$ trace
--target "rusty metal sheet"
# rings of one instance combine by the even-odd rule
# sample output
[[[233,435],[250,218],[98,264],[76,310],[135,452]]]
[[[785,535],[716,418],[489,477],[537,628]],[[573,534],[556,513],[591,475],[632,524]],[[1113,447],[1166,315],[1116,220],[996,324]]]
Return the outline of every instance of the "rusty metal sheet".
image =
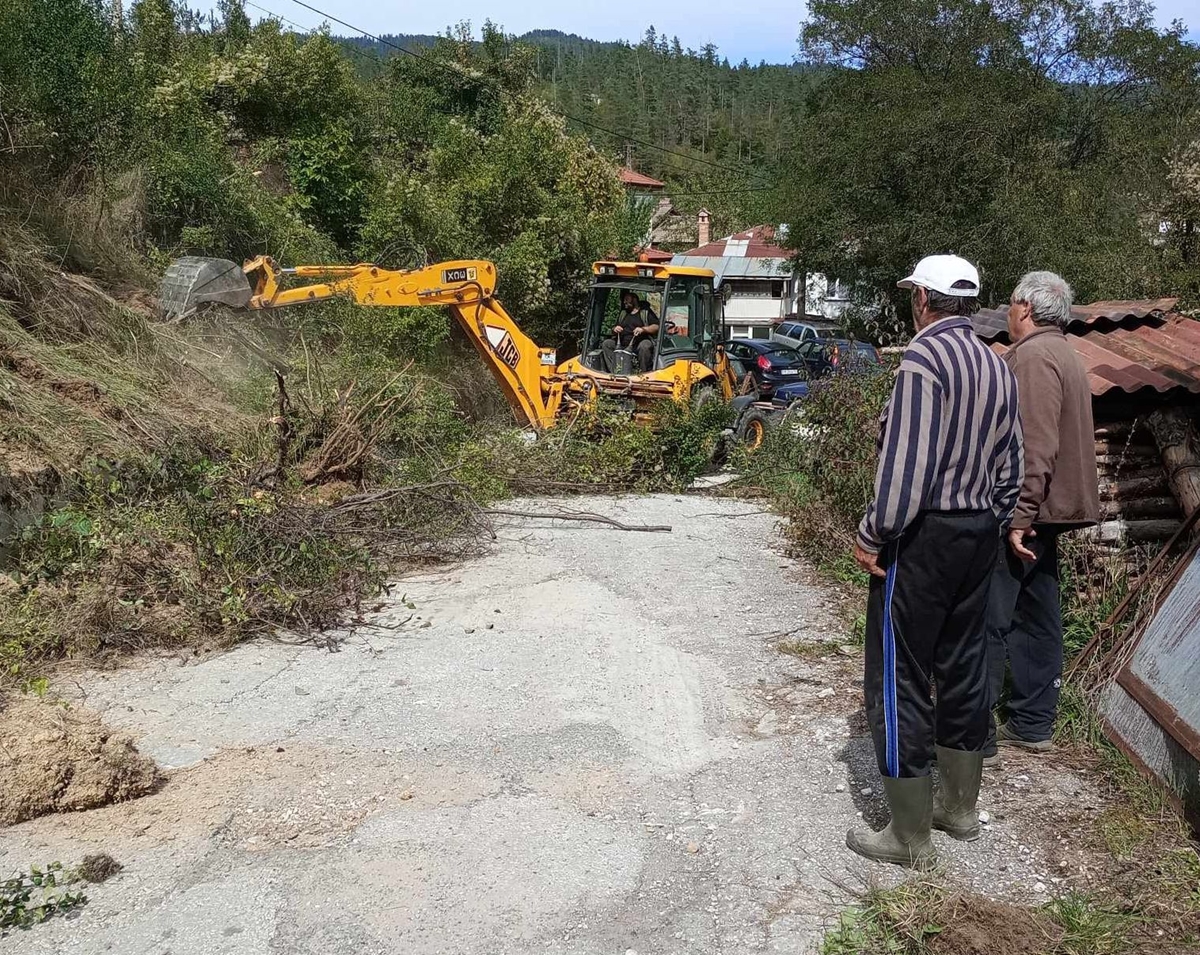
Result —
[[[1118,676],[1118,683],[1182,746],[1195,758],[1200,759],[1200,549],[1193,549],[1188,556],[1183,570],[1160,605],[1138,641],[1129,661]]]
[[[1178,303],[1178,298],[1160,298],[1151,300],[1125,301],[1101,301],[1072,307],[1069,331],[1082,335],[1085,327],[1091,327],[1100,324],[1142,324],[1147,318],[1161,318],[1171,313]],[[1008,342],[1007,323],[1007,307],[992,309],[982,309],[972,318],[977,334],[985,340],[1001,339]]]
[[[1145,772],[1160,779],[1194,828],[1200,831],[1200,540],[1191,545],[1153,596],[1152,615],[1129,647],[1119,647],[1112,652],[1124,660],[1115,678],[1100,693],[1099,707],[1106,734]]]
[[[1170,734],[1119,683],[1112,683],[1101,692],[1099,707],[1106,735],[1146,774],[1155,777],[1162,782],[1193,828],[1200,832],[1200,763]]]

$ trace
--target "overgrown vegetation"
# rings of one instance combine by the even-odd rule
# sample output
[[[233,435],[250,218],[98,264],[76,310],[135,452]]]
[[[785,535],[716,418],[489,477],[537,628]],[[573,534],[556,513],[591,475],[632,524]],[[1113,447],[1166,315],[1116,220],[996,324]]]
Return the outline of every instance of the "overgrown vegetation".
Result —
[[[491,539],[487,504],[516,492],[571,493],[589,490],[682,489],[711,463],[730,412],[718,401],[695,410],[666,403],[649,423],[634,422],[625,411],[602,408],[532,445],[516,429],[475,429],[458,420],[445,422],[446,396],[428,397],[429,383],[394,373],[379,387],[368,374],[322,401],[318,384],[310,394],[297,390],[286,414],[223,458],[148,456],[121,463],[93,458],[65,488],[65,502],[23,530],[8,585],[0,589],[0,683],[34,681],[46,662],[65,656],[102,658],[152,646],[225,646],[261,632],[285,629],[303,636],[330,627],[386,585],[387,573],[398,566],[465,556]]]
[[[879,417],[890,395],[893,379],[888,373],[865,375],[839,374],[815,384],[806,400],[789,412],[782,425],[771,430],[762,451],[746,458],[743,484],[767,495],[788,518],[788,533],[801,553],[827,574],[846,583],[865,585],[867,579],[850,557],[858,524],[873,495]]]

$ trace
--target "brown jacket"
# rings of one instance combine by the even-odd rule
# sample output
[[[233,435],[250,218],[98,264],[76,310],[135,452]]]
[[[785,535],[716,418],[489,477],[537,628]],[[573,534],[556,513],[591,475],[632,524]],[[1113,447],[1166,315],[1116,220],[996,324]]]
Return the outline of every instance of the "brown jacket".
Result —
[[[1017,380],[1019,404],[1024,435],[1024,478],[1012,527],[1019,529],[1039,524],[1071,529],[1099,523],[1100,509],[1091,394],[1084,364],[1062,331],[1055,327],[1040,327],[1010,347],[1004,357]]]

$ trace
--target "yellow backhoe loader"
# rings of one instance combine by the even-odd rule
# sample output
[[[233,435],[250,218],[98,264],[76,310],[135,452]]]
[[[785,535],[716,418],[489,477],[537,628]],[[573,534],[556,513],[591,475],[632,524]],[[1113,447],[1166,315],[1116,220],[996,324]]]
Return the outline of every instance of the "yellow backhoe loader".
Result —
[[[698,401],[733,398],[737,382],[724,351],[723,301],[714,288],[714,272],[704,269],[609,261],[594,263],[590,304],[581,355],[559,364],[554,350],[540,347],[527,336],[494,296],[497,279],[495,264],[481,260],[449,261],[410,271],[391,271],[372,265],[280,267],[265,255],[239,266],[228,260],[194,257],[175,260],[164,275],[159,306],[170,316],[183,317],[204,303],[217,302],[236,308],[271,309],[316,302],[340,296],[366,306],[447,306],[496,379],[517,416],[539,431],[594,404],[602,393],[626,402],[634,413],[645,413],[657,400]],[[652,349],[641,354],[653,366],[647,371],[634,370],[635,358],[611,332],[621,322],[620,299],[628,291],[657,319]]]

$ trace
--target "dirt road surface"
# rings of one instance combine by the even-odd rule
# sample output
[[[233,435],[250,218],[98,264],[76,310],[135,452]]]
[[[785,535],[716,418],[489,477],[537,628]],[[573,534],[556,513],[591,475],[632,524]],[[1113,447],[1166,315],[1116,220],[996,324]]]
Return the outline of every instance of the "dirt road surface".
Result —
[[[490,556],[409,579],[335,650],[263,641],[199,661],[160,658],[119,672],[81,674],[77,694],[172,772],[162,792],[125,805],[37,820],[2,832],[0,877],[30,865],[106,850],[126,867],[121,876],[88,890],[90,901],[76,918],[55,920],[2,941],[4,951],[178,955],[429,953],[730,953],[811,951],[850,893],[871,878],[896,879],[898,871],[866,866],[843,847],[848,826],[886,818],[861,713],[861,657],[837,650],[841,634],[832,598],[779,551],[775,520],[750,504],[693,496],[560,501],[632,523],[672,524],[672,533],[627,533],[602,526],[508,518]],[[1059,884],[1070,866],[1032,836],[1038,824],[1019,813],[1030,800],[1076,806],[1092,798],[1069,772],[1049,787],[1017,771],[984,794],[997,818],[973,847],[936,837],[952,879],[1030,901]],[[777,651],[781,630],[797,640],[833,640],[823,658],[801,659]]]

